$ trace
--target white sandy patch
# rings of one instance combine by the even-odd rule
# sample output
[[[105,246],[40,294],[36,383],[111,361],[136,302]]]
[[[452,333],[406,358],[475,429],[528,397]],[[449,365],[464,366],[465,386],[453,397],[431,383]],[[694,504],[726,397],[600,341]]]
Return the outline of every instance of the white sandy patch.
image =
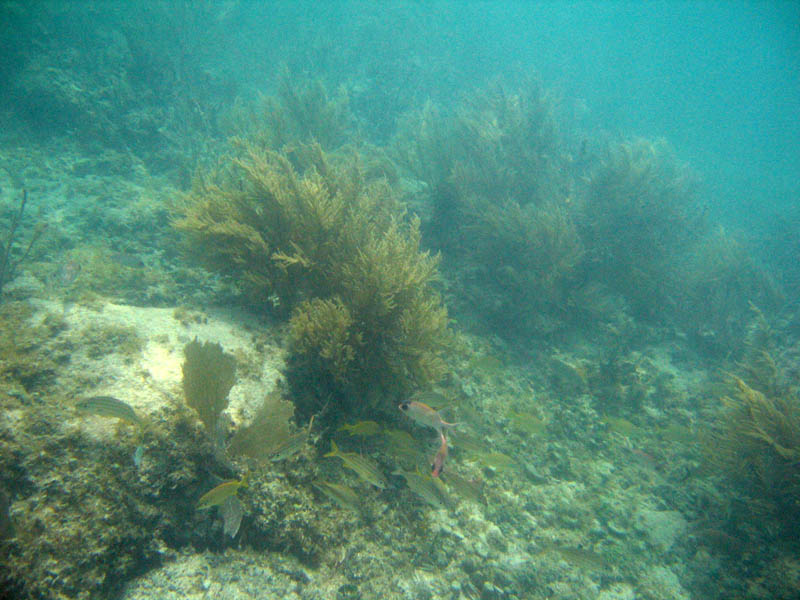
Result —
[[[110,395],[128,403],[140,414],[153,415],[166,404],[184,402],[182,386],[182,367],[185,345],[194,340],[220,343],[224,351],[247,363],[247,370],[237,370],[237,381],[229,395],[230,403],[226,411],[236,424],[248,421],[266,396],[274,389],[284,364],[284,351],[273,342],[264,342],[265,326],[246,314],[219,309],[203,314],[201,319],[187,319],[183,323],[175,318],[176,309],[138,307],[106,303],[99,309],[76,305],[64,305],[58,302],[38,301],[40,320],[48,313],[62,314],[68,327],[62,335],[70,336],[77,344],[70,361],[58,375],[66,390],[75,390],[75,399],[100,395]],[[110,348],[100,356],[91,356],[80,344],[80,333],[91,327],[95,330],[107,327],[126,327],[137,334],[143,345],[141,353],[133,355]],[[82,416],[86,424],[96,421],[107,431],[107,419]],[[258,352],[253,345],[254,332],[259,332],[264,352]]]

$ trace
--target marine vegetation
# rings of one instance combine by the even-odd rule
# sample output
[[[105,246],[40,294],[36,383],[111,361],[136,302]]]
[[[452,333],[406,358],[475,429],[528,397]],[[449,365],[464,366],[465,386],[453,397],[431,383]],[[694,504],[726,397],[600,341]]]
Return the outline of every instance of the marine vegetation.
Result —
[[[293,75],[285,64],[279,71],[275,96],[261,96],[257,101],[246,104],[240,101],[223,117],[225,127],[239,137],[251,139],[263,148],[279,149],[291,144],[317,142],[326,150],[333,150],[355,137],[354,130],[355,119],[350,110],[348,94],[341,88],[334,94],[330,94],[321,79],[304,79]]]
[[[682,274],[685,285],[682,291],[682,310],[678,316],[699,347],[709,352],[726,353],[739,349],[750,315],[751,307],[755,305],[769,312],[778,311],[783,301],[780,290],[767,271],[754,259],[753,254],[738,236],[719,227],[696,243],[690,253]]]
[[[676,289],[681,276],[676,269],[690,244],[700,238],[703,223],[692,174],[687,167],[676,160],[665,142],[638,139],[611,146],[599,167],[592,173],[579,218],[581,234],[587,250],[587,260],[593,265],[591,277],[607,283],[628,302],[635,315],[655,320],[662,319],[670,308],[674,311]]]
[[[414,386],[425,387],[440,377],[444,369],[441,355],[448,341],[447,312],[432,285],[437,275],[438,258],[420,250],[419,220],[407,217],[394,191],[384,178],[366,177],[359,155],[332,156],[316,144],[278,153],[243,142],[238,153],[219,170],[199,180],[182,204],[176,226],[186,234],[189,250],[207,266],[233,279],[255,305],[282,316],[291,315],[289,380],[298,394],[297,408],[305,418],[318,411],[332,394],[346,413],[374,405],[382,393],[399,394]]]
[[[488,297],[480,297],[480,287],[476,288],[474,297],[478,298],[486,316],[503,330],[514,329],[521,323],[528,324],[538,331],[546,332],[554,328],[555,319],[564,319],[572,303],[571,297],[576,285],[577,270],[583,255],[583,246],[572,218],[563,205],[551,201],[539,206],[528,204],[523,206],[512,199],[500,205],[487,203],[473,207],[472,229],[475,257],[486,271],[482,278],[495,292]]]
[[[29,236],[27,241],[21,245],[17,238],[25,213],[28,198],[27,190],[23,189],[18,208],[12,213],[5,236],[0,239],[0,300],[2,300],[2,293],[4,284],[12,280],[19,265],[28,258],[32,249],[46,228],[44,223],[37,224]]]
[[[229,404],[228,394],[235,382],[236,363],[234,357],[224,352],[220,344],[207,342],[201,343],[196,339],[184,348],[186,359],[182,366],[184,395],[188,406],[196,411],[208,434],[213,439],[217,439],[218,431],[217,425],[220,414]]]
[[[294,408],[291,402],[283,398],[281,392],[276,390],[266,397],[250,424],[237,430],[234,435],[229,446],[230,453],[248,457],[261,462],[269,459],[273,461],[285,459],[300,451],[308,439],[309,430],[305,429],[295,433],[291,432],[290,421],[294,413]]]
[[[430,103],[420,110],[405,117],[395,142],[395,152],[400,162],[429,187],[439,224],[453,226],[449,219],[453,211],[458,212],[473,195],[499,204],[512,198],[522,204],[540,204],[564,194],[568,185],[566,170],[562,168],[562,151],[556,116],[558,103],[542,84],[533,78],[515,87],[499,80],[463,99],[452,116]]]
[[[451,116],[431,105],[407,117],[395,142],[395,152],[402,164],[423,183],[433,209],[428,230],[432,243],[441,247],[474,311],[502,332],[524,335],[534,331],[550,331],[563,315],[575,271],[580,263],[583,250],[569,205],[574,187],[570,174],[570,159],[557,126],[557,101],[535,80],[515,89],[499,81],[463,101]]]
[[[797,542],[800,535],[800,397],[797,393],[797,386],[780,386],[769,391],[756,388],[732,373],[729,378],[733,388],[732,395],[721,398],[726,410],[709,442],[709,448],[716,462],[733,481],[742,484],[751,501],[750,510],[756,514],[765,514],[777,519],[782,524],[784,538]]]

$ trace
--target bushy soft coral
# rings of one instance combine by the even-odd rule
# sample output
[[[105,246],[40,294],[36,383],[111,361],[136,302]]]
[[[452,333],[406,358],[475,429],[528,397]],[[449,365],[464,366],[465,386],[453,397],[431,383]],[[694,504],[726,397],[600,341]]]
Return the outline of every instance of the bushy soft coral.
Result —
[[[435,381],[444,371],[440,355],[448,339],[446,310],[431,285],[436,276],[438,259],[420,250],[419,221],[407,218],[392,188],[384,178],[366,178],[357,154],[337,159],[326,154],[316,144],[281,153],[243,144],[239,155],[198,184],[185,201],[177,227],[186,233],[190,247],[205,264],[237,280],[256,303],[285,315],[293,314],[293,366],[304,375],[293,380],[300,382],[326,380],[326,390],[315,390],[317,396],[358,397],[365,406],[380,392],[397,393]]]

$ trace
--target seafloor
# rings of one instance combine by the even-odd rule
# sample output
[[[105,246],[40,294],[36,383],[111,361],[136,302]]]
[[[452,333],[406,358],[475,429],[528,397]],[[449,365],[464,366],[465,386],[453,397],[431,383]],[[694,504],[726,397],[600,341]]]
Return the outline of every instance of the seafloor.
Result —
[[[220,481],[242,477],[245,469],[222,456],[184,400],[182,369],[185,346],[196,339],[220,344],[237,362],[237,378],[224,414],[235,429],[251,423],[262,400],[285,384],[287,324],[246,307],[231,282],[207,272],[184,257],[171,208],[183,192],[173,175],[152,174],[133,151],[88,149],[69,139],[38,141],[8,130],[0,154],[0,199],[5,207],[17,203],[23,178],[29,197],[28,218],[48,223],[40,248],[4,286],[0,313],[0,481],[9,497],[3,501],[1,600],[16,598],[261,598],[344,599],[369,598],[665,600],[696,598],[800,598],[800,559],[776,517],[729,481],[715,461],[709,436],[730,387],[729,374],[676,330],[643,323],[621,323],[631,344],[610,345],[618,330],[596,339],[540,337],[514,342],[469,325],[453,310],[453,337],[443,386],[455,400],[447,417],[456,421],[439,496],[412,491],[404,479],[417,465],[425,469],[438,444],[434,431],[397,420],[363,436],[312,427],[307,444],[289,458],[261,463],[238,493],[246,512],[234,537],[225,534],[217,509],[196,511],[197,500]],[[332,438],[344,449],[375,458],[388,483],[384,490],[368,484],[336,460],[325,458]],[[113,396],[129,404],[148,425],[139,427],[111,417],[76,411],[76,402],[91,396]],[[784,333],[779,362],[797,365],[798,316],[790,315],[772,326]],[[358,493],[358,508],[337,505],[313,486],[319,480],[349,485]],[[401,428],[416,444],[409,449],[385,432]]]
[[[280,326],[223,308],[144,307],[150,298],[177,296],[176,273],[160,270],[158,252],[145,253],[140,264],[91,254],[110,251],[84,249],[79,242],[68,254],[85,262],[74,282],[55,280],[60,262],[31,264],[5,289],[3,337],[16,339],[16,357],[4,356],[5,380],[25,383],[1,388],[4,408],[0,422],[4,479],[12,473],[22,491],[9,510],[17,535],[13,552],[17,581],[42,597],[96,597],[98,590],[122,590],[122,598],[501,598],[672,599],[713,596],[721,586],[741,590],[742,597],[791,598],[798,591],[798,559],[775,552],[754,580],[732,569],[754,551],[711,533],[721,520],[713,476],[704,472],[700,436],[705,412],[714,406],[718,374],[705,369],[681,339],[645,345],[616,357],[619,381],[603,384],[598,367],[604,350],[585,340],[568,351],[540,342],[523,354],[500,341],[460,332],[449,383],[461,396],[448,469],[482,485],[476,496],[450,490],[446,507],[429,506],[394,476],[388,489],[376,490],[321,454],[328,449],[312,445],[285,462],[269,463],[242,494],[256,513],[245,515],[237,538],[226,538],[214,513],[191,510],[209,479],[203,471],[204,441],[182,404],[181,369],[184,345],[195,338],[217,341],[236,357],[241,375],[231,392],[230,417],[240,423],[252,417],[253,403],[274,389],[284,362]],[[32,197],[63,198],[49,211],[63,215],[62,236],[82,235],[70,219],[91,209],[136,233],[163,218],[152,196],[171,193],[164,187],[122,177],[76,177],[70,174],[82,160],[62,156],[34,179],[28,169]],[[105,417],[76,413],[71,406],[85,395],[115,395],[161,425],[142,441],[130,426]],[[310,481],[319,478],[348,483],[358,490],[364,505],[361,514],[342,509],[314,491]],[[598,412],[596,399],[603,394],[636,396],[642,407],[635,420]],[[371,437],[350,438],[342,433],[337,438],[350,449],[380,452],[389,465],[393,453]],[[412,429],[423,453],[434,452],[433,432]],[[93,200],[84,207],[71,199],[76,187]],[[138,468],[132,457],[139,444],[146,448]]]

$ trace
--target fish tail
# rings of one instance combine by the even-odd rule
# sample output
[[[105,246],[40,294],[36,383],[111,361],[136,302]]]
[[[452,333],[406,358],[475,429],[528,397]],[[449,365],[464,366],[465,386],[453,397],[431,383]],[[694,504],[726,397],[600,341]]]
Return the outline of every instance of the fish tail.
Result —
[[[339,454],[339,450],[337,445],[335,441],[331,439],[331,451],[323,456],[324,457],[334,457],[338,455]]]
[[[249,485],[250,474],[249,471],[245,472],[245,473],[240,481],[240,486],[243,487],[248,487]]]

